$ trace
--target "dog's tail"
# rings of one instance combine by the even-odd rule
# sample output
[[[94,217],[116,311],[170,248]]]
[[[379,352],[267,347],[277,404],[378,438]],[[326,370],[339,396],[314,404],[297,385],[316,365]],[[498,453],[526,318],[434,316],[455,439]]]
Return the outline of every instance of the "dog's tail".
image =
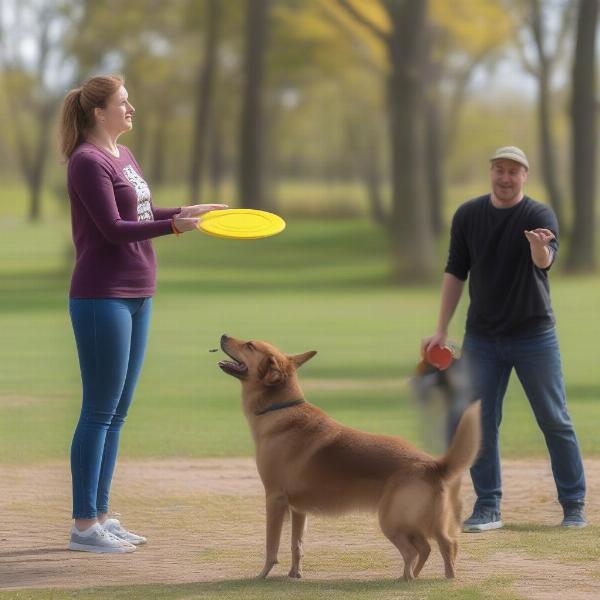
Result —
[[[449,479],[460,474],[467,468],[473,464],[478,455],[481,443],[481,401],[478,400],[469,406],[465,411],[459,422],[450,446],[446,453],[442,458],[437,461],[441,476],[445,479]]]

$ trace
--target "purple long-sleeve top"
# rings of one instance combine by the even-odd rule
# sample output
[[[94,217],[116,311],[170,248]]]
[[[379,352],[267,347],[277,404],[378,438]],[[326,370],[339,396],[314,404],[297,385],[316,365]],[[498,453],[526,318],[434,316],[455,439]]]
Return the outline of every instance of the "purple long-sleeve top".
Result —
[[[76,250],[76,261],[71,281],[70,298],[135,298],[152,296],[156,289],[156,256],[152,245],[151,238],[172,233],[170,218],[179,212],[180,208],[158,208],[153,206],[149,188],[133,155],[126,147],[118,145],[120,157],[115,157],[108,152],[90,143],[81,143],[69,159],[67,179],[71,208],[73,242]]]

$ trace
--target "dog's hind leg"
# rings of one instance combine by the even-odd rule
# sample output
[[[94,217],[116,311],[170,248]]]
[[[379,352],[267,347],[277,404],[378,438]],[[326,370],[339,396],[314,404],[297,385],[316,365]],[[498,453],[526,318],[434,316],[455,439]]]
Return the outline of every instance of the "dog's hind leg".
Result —
[[[446,578],[454,578],[455,574],[455,561],[457,553],[457,549],[458,545],[456,541],[451,539],[444,534],[441,533],[436,535],[437,542],[444,561]]]
[[[414,571],[414,564],[418,556],[417,550],[410,540],[408,536],[401,532],[399,532],[393,536],[387,536],[390,541],[399,549],[404,561],[404,578],[406,581],[410,581],[415,578]]]
[[[410,537],[413,544],[416,548],[418,553],[418,561],[413,571],[415,579],[420,573],[431,552],[431,547],[428,541],[422,534],[416,534]]]
[[[291,514],[292,528],[291,550],[292,554],[292,565],[288,575],[294,578],[301,578],[302,574],[301,565],[301,561],[303,554],[303,539],[306,528],[307,516],[305,513],[300,513],[292,510]]]
[[[267,495],[266,500],[267,531],[266,540],[266,559],[264,567],[258,577],[261,578],[266,578],[273,566],[279,562],[277,558],[280,541],[283,522],[285,514],[288,509],[288,504],[285,497],[278,494],[276,495]]]

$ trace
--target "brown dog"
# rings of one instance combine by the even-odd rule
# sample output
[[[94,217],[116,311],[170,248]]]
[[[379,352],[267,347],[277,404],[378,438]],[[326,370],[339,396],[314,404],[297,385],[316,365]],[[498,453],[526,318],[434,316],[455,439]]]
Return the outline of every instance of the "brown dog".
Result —
[[[315,350],[290,357],[267,343],[258,341],[246,342],[222,335],[221,348],[234,361],[220,361],[219,368],[241,380],[243,409],[255,441],[257,468],[265,488],[267,521],[266,562],[259,576],[265,578],[276,562],[285,512],[291,512],[292,532],[292,564],[289,577],[301,577],[301,558],[307,513],[338,514],[355,509],[377,510],[382,531],[399,550],[404,560],[404,578],[409,581],[419,574],[430,553],[429,539],[436,539],[444,561],[446,578],[453,577],[461,510],[459,492],[461,475],[475,460],[480,444],[480,404],[476,401],[463,415],[449,450],[442,458],[436,459],[415,448],[401,438],[365,433],[339,424],[318,408],[306,402],[296,376],[296,369],[315,355]]]

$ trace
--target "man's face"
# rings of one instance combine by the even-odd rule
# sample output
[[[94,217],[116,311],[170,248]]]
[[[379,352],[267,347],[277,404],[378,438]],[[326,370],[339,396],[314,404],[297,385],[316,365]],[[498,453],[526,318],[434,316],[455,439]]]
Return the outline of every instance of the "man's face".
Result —
[[[523,187],[528,177],[528,171],[524,166],[514,161],[507,159],[499,159],[492,162],[491,169],[491,181],[492,191],[495,197],[501,204],[510,205],[520,199]]]

